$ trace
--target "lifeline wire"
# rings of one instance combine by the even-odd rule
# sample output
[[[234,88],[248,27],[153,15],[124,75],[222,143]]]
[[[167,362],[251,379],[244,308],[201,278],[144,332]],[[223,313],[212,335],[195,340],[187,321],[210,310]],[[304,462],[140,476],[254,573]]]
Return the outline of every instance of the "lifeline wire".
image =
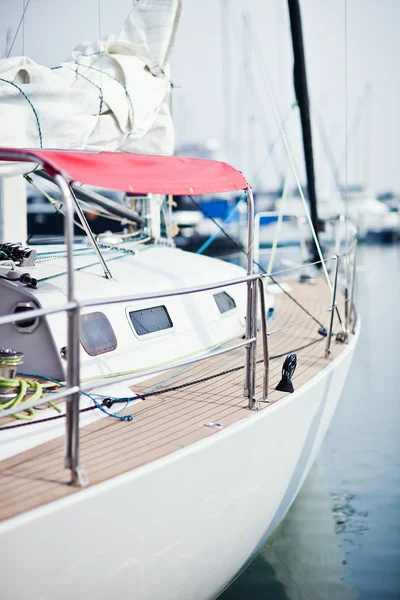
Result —
[[[28,0],[27,3],[24,8],[23,13],[18,25],[17,29],[10,47],[7,54],[7,58],[9,58],[21,26],[24,22],[24,20],[25,14],[30,2],[30,0]]]
[[[325,263],[321,248],[314,228],[312,222],[310,214],[297,171],[295,166],[294,161],[287,139],[286,135],[281,123],[280,116],[273,97],[272,92],[271,85],[263,64],[267,92],[273,111],[285,148],[292,170],[295,179],[296,185],[299,191],[307,219],[309,223],[313,239],[318,253],[321,260],[321,263],[329,289],[332,293],[332,285]],[[247,20],[249,31],[251,31],[251,42],[258,41],[253,31],[245,13],[243,17]]]

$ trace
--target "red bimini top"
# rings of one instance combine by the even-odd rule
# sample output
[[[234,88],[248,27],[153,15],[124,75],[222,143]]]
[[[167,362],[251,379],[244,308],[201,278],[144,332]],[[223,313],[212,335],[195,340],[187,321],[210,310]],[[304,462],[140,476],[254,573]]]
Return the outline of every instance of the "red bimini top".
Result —
[[[118,152],[102,152],[36,149],[0,148],[0,161],[18,161],[39,163],[46,172],[53,177],[60,173],[68,182],[76,182],[133,193],[146,193],[180,195],[214,193],[243,190],[249,187],[242,173],[224,162],[175,156],[144,155]]]

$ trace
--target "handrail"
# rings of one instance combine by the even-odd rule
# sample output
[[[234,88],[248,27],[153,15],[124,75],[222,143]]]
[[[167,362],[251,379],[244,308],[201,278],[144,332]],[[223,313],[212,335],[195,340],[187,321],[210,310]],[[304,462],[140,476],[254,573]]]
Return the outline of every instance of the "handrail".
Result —
[[[60,306],[52,307],[47,308],[33,309],[29,311],[29,319],[45,316],[49,314],[53,314],[59,312],[75,310],[78,306],[78,302],[74,301],[70,301]],[[27,320],[28,317],[26,312],[17,313],[0,317],[0,326],[3,325],[17,322]]]
[[[242,283],[255,281],[261,276],[258,274],[252,274],[239,278],[211,284],[207,284],[179,289],[155,292],[146,294],[111,297],[93,300],[81,301],[80,305],[82,308],[104,304],[112,304],[124,302],[132,302],[156,299],[167,297],[178,296],[217,289],[223,287],[228,287]]]

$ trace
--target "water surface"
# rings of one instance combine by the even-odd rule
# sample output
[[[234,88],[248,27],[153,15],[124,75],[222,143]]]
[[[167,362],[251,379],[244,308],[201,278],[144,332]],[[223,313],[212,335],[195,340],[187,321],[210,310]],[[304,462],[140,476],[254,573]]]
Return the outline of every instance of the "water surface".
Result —
[[[363,600],[398,600],[400,596],[400,295],[400,246],[360,246],[358,257],[358,272],[357,307],[362,319],[362,328],[359,342],[340,402],[317,461],[298,497],[273,537],[254,561],[221,597],[222,600],[350,600],[357,597]]]

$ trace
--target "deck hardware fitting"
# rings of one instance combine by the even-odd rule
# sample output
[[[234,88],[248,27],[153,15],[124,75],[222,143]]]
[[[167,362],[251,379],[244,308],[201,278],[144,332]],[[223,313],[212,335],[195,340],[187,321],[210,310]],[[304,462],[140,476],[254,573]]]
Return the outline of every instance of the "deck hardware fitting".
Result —
[[[336,335],[336,342],[341,343],[348,343],[348,339],[349,337],[348,332],[338,332]]]
[[[14,379],[16,375],[18,367],[23,363],[24,355],[22,352],[15,351],[9,348],[0,348],[0,377],[7,379]]]
[[[252,405],[250,408],[250,410],[257,411],[259,411],[261,408],[260,404],[261,400],[262,399],[254,398],[253,401]]]
[[[69,484],[72,485],[83,488],[88,486],[89,484],[89,479],[86,470],[82,467],[77,467]]]
[[[297,355],[294,353],[290,353],[286,358],[283,365],[282,370],[282,379],[278,384],[275,389],[284,392],[293,393],[294,391],[292,380],[297,364]]]

